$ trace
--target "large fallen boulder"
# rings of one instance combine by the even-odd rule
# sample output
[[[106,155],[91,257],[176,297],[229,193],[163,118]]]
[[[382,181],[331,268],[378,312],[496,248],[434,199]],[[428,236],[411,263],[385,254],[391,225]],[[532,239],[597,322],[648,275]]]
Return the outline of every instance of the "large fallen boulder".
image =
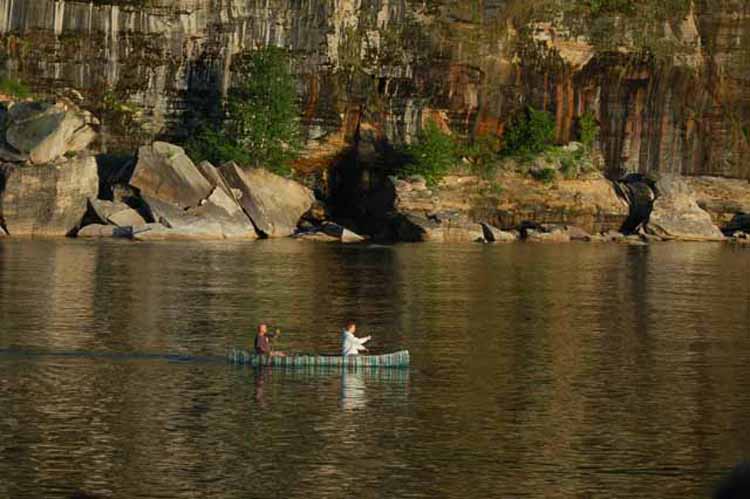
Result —
[[[0,166],[0,215],[10,235],[30,237],[66,236],[74,233],[79,226],[87,209],[88,198],[96,198],[98,190],[97,164],[93,157],[80,157],[58,163],[36,166],[20,166],[6,165]]]
[[[260,168],[244,169],[235,163],[231,162],[221,166],[221,171],[230,186],[242,192],[239,202],[245,212],[250,218],[258,231],[268,237],[284,237],[293,235],[300,219],[311,207],[314,201],[314,196],[311,190],[299,183]]]
[[[181,147],[163,142],[156,142],[152,144],[139,148],[137,162],[129,184],[139,190],[141,195],[150,197],[157,200],[175,205],[182,209],[198,206],[200,202],[210,195],[214,187],[204,176],[185,153]]]
[[[646,233],[668,240],[703,241],[719,241],[724,239],[722,232],[713,222],[710,215],[697,204],[692,191],[688,185],[681,177],[673,175],[664,175],[655,183],[656,196],[651,213],[645,228]]]
[[[7,152],[17,155],[15,159],[5,154],[4,157],[10,160],[26,160],[35,164],[44,164],[55,160],[69,153],[82,151],[95,139],[96,133],[91,125],[97,122],[90,113],[81,110],[69,103],[59,102],[54,104],[43,102],[18,102],[11,105],[7,114],[5,141],[16,150]]]
[[[197,239],[257,239],[257,233],[247,217],[234,200],[229,198],[221,189],[217,188],[198,207],[187,210],[183,210],[176,206],[144,195],[143,200],[146,205],[152,220],[168,229],[172,229],[181,234],[175,239],[189,239],[191,235],[195,235]],[[170,237],[149,235],[146,238],[168,239]]]

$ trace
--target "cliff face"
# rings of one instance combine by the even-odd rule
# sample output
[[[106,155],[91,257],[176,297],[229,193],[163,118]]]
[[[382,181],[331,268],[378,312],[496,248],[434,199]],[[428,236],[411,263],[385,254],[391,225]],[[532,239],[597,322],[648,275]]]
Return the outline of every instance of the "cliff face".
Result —
[[[742,0],[633,0],[635,8],[592,11],[581,2],[557,0],[482,0],[459,2],[444,0],[273,0],[0,0],[0,35],[6,72],[41,93],[71,86],[81,92],[89,106],[103,114],[108,148],[124,147],[154,135],[173,137],[188,134],[202,109],[230,86],[232,55],[242,49],[267,44],[283,45],[293,50],[309,150],[300,167],[309,168],[330,164],[351,148],[359,166],[376,166],[390,144],[408,140],[428,117],[443,122],[458,134],[502,133],[511,112],[526,104],[546,109],[555,115],[559,142],[574,138],[576,117],[592,110],[601,124],[601,145],[609,174],[661,172],[750,178],[750,5]],[[105,118],[114,103],[131,103],[140,123]]]

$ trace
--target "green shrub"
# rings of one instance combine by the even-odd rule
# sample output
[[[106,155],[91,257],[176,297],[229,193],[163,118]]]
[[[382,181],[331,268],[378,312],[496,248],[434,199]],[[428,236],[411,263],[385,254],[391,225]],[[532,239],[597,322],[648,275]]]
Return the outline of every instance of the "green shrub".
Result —
[[[579,139],[584,146],[589,150],[593,148],[595,142],[598,138],[599,132],[599,126],[594,115],[590,112],[587,112],[578,118],[578,129]]]
[[[209,125],[203,125],[184,145],[188,156],[195,162],[208,161],[216,165],[219,165],[229,161],[234,161],[241,165],[252,164],[252,159],[249,153],[243,148],[221,131]]]
[[[557,169],[546,167],[548,168],[544,168],[530,171],[530,175],[536,180],[541,182],[545,184],[549,184],[555,181],[557,177]]]
[[[461,149],[461,156],[467,159],[475,173],[481,177],[487,179],[491,179],[495,177],[499,164],[499,152],[501,148],[501,142],[498,136],[490,134],[486,134],[475,137],[471,143],[464,145]]]
[[[16,99],[25,99],[31,97],[31,90],[20,80],[9,78],[2,78],[0,81],[0,93],[7,95]]]
[[[537,110],[528,106],[524,111],[514,117],[504,135],[504,146],[502,151],[504,155],[528,159],[543,152],[555,142],[555,121],[549,113]]]
[[[233,84],[216,124],[203,125],[186,143],[186,148],[196,160],[208,160],[217,164],[232,160],[240,164],[263,167],[280,174],[291,173],[290,163],[299,156],[302,148],[302,138],[294,77],[291,73],[289,55],[283,48],[269,47],[240,54],[233,65]]]
[[[450,135],[442,131],[434,121],[430,121],[419,133],[415,142],[406,146],[404,151],[407,157],[407,161],[402,168],[401,173],[408,175],[422,175],[430,185],[436,184],[458,161],[458,149],[456,143]]]
[[[630,14],[634,12],[634,0],[584,0],[584,3],[589,9],[592,14],[597,15],[608,13],[625,13]]]

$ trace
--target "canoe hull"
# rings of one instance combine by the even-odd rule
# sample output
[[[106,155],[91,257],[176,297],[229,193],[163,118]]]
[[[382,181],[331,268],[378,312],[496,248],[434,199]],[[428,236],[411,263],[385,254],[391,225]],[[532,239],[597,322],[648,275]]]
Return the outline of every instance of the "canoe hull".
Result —
[[[405,350],[387,354],[377,355],[329,356],[306,354],[291,354],[284,357],[258,355],[250,351],[239,349],[233,349],[228,354],[229,363],[258,367],[262,366],[288,368],[333,367],[372,368],[408,368],[410,360],[409,351]]]

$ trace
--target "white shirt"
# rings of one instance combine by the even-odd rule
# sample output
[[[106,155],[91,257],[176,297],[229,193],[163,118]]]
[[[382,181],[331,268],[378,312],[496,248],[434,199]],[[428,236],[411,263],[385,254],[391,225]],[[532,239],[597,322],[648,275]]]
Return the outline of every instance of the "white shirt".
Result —
[[[369,336],[361,338],[357,338],[354,334],[346,330],[342,330],[342,356],[357,355],[360,351],[365,349],[364,344],[372,338]]]

